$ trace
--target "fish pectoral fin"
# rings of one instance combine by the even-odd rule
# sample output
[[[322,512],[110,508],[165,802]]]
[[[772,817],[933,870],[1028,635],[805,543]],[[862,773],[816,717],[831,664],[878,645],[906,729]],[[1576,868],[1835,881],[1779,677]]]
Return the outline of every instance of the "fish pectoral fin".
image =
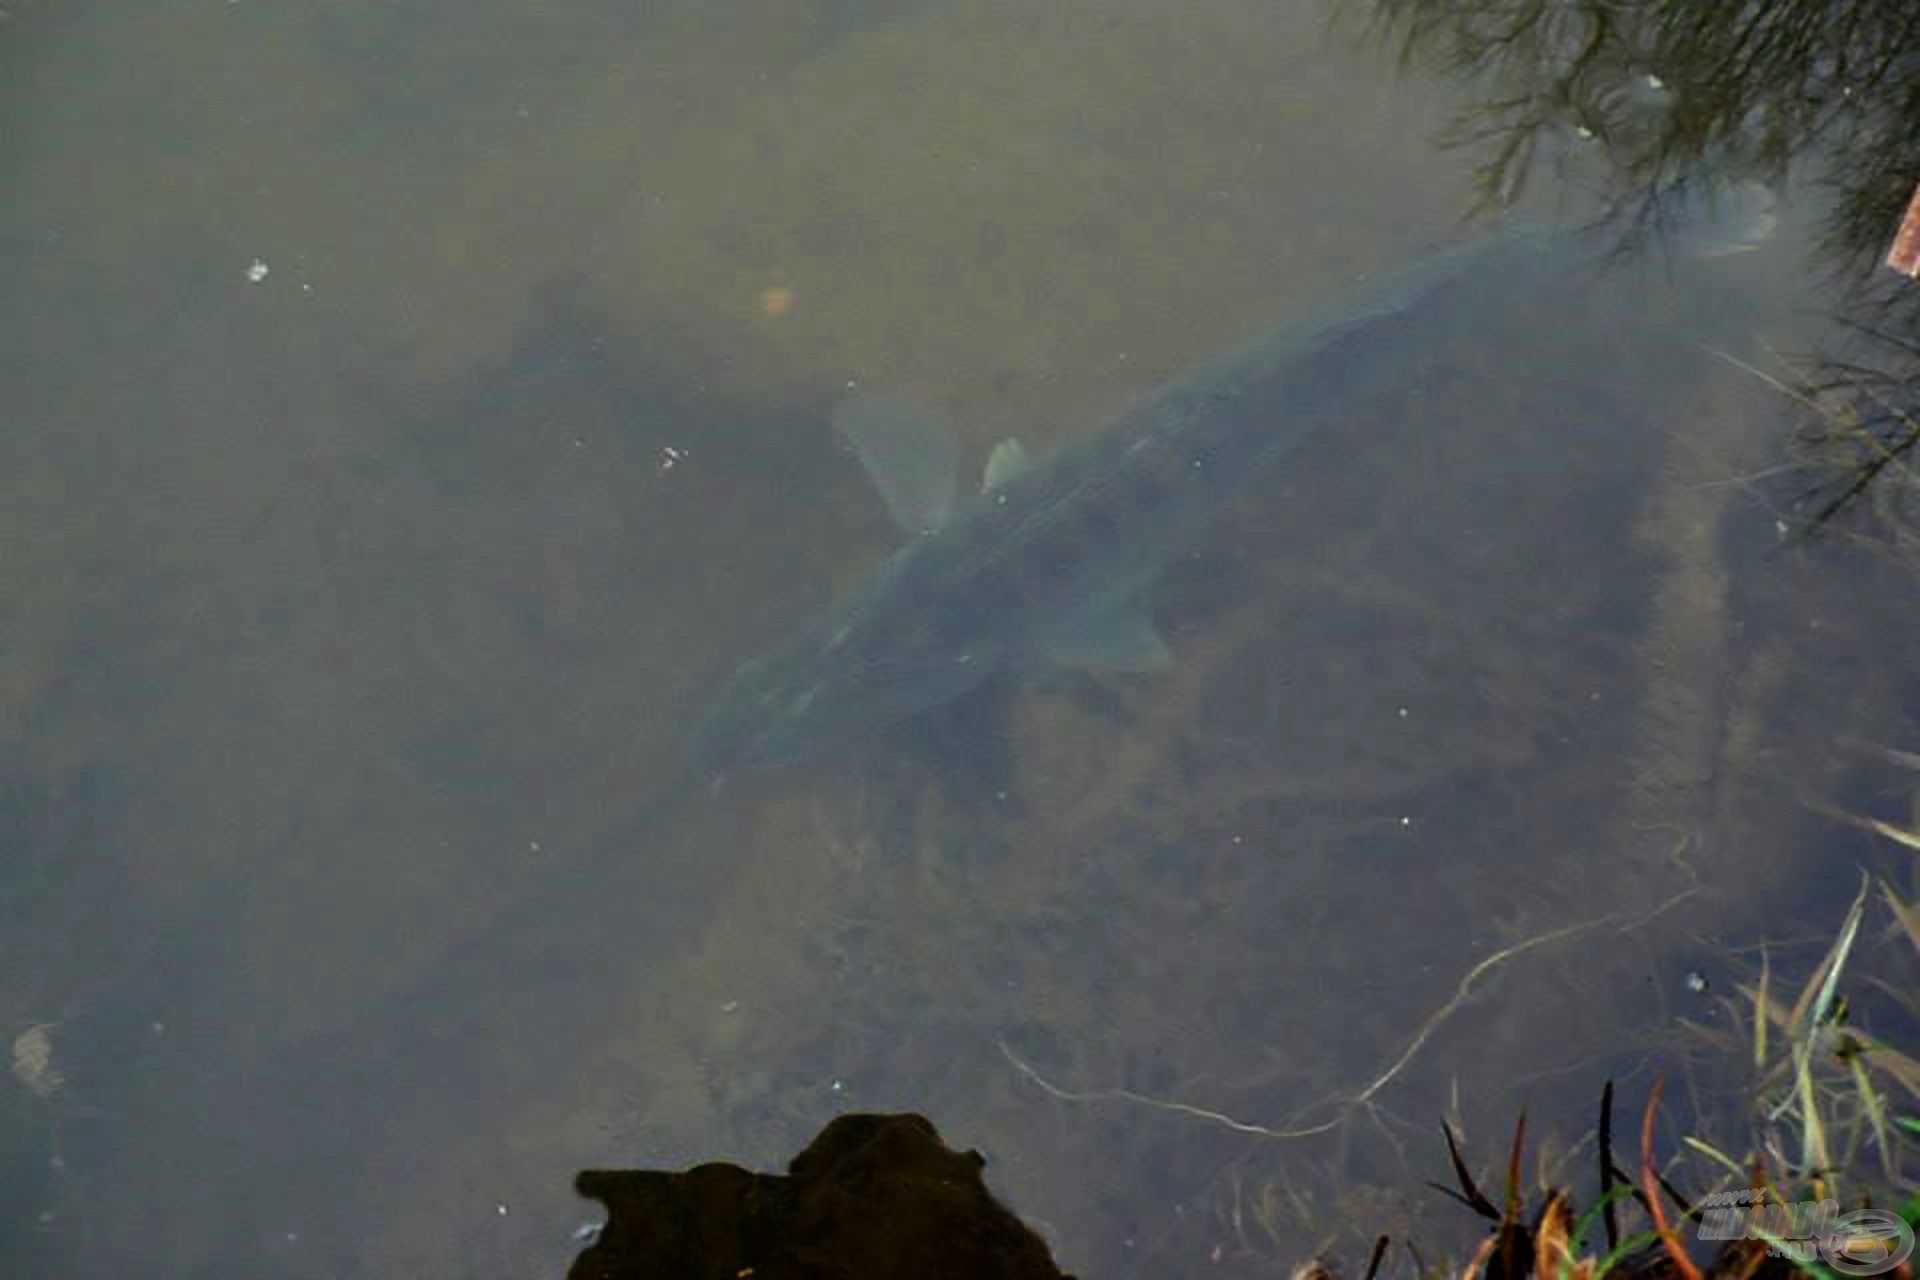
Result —
[[[1032,464],[1020,440],[1010,437],[997,443],[990,454],[983,475],[982,492],[998,488],[1029,469]]]
[[[908,533],[919,534],[940,527],[952,510],[958,476],[959,449],[952,436],[932,414],[902,398],[884,393],[862,393],[840,403],[832,413],[833,428],[852,446],[894,519]]]
[[[1156,671],[1171,665],[1172,655],[1139,601],[1130,600],[1119,606],[1083,612],[1048,633],[1040,649],[1047,658],[1061,665],[1096,670],[1133,671]]]

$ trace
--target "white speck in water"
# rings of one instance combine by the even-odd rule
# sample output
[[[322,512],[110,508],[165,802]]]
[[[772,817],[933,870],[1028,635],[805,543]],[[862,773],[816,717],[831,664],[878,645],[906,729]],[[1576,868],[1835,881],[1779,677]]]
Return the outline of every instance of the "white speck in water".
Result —
[[[1404,719],[1409,717],[1409,708],[1402,706],[1396,709],[1398,717]]]
[[[686,451],[674,446],[669,445],[662,448],[659,469],[665,471],[670,470],[679,461],[687,456]]]
[[[1645,83],[1648,88],[1654,90],[1661,90],[1665,88],[1664,81],[1657,74],[1648,74],[1645,78]]]
[[[572,1237],[575,1242],[585,1245],[591,1245],[597,1243],[603,1229],[604,1224],[599,1222],[588,1222],[582,1224],[573,1231]]]
[[[542,846],[539,840],[535,839],[529,841],[528,847],[530,852],[537,853],[542,852]]]
[[[836,1079],[831,1082],[830,1087],[830,1091],[837,1093],[842,1092],[844,1087],[843,1082]]]
[[[1404,828],[1410,828],[1411,824],[1411,816],[1402,815],[1399,820],[1399,824]]]
[[[1690,970],[1685,977],[1685,985],[1690,992],[1697,994],[1705,994],[1709,989],[1709,983],[1707,977],[1700,970]]]
[[[65,1078],[54,1063],[53,1023],[36,1023],[29,1026],[13,1040],[12,1070],[20,1082],[37,1097],[43,1100],[50,1099],[63,1088]],[[55,1168],[60,1167],[56,1156]]]
[[[737,1011],[741,1003],[737,1000],[728,1000],[720,1006],[721,1012],[731,1014]]]
[[[495,1210],[497,1215],[503,1217],[508,1216],[510,1210],[508,1204],[504,1202],[496,1203]]]
[[[247,278],[249,282],[257,284],[263,282],[270,273],[270,266],[263,259],[256,257],[252,261],[247,270]]]

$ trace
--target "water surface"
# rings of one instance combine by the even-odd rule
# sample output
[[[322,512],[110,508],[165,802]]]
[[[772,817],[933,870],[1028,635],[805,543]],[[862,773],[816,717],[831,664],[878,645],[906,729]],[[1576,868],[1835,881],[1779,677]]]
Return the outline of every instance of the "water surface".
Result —
[[[851,387],[893,387],[941,410],[977,464],[1007,434],[1043,452],[1211,352],[1464,236],[1472,160],[1434,138],[1458,90],[1413,76],[1311,7],[1242,2],[966,6],[292,5],[24,4],[0,34],[8,115],[0,502],[7,524],[0,729],[0,1031],[47,1028],[61,1079],[12,1090],[0,1112],[0,1260],[17,1276],[535,1274],[563,1267],[587,1208],[568,1189],[577,1167],[783,1162],[840,1110],[915,1108],[991,1159],[991,1182],[1082,1275],[1260,1274],[1337,1230],[1411,1221],[1443,1241],[1459,1220],[1411,1187],[1440,1174],[1433,1119],[1451,1113],[1489,1150],[1519,1107],[1572,1134],[1607,1074],[1637,1085],[1674,1060],[1677,1019],[1714,1016],[1685,975],[1761,935],[1817,938],[1868,850],[1812,820],[1783,783],[1901,798],[1832,754],[1833,730],[1901,742],[1904,679],[1868,608],[1887,569],[1835,547],[1787,546],[1744,476],[1773,459],[1781,410],[1766,386],[1710,354],[1804,333],[1785,308],[1795,235],[1749,260],[1575,277],[1507,312],[1472,312],[1383,408],[1320,436],[1168,572],[1154,608],[1179,662],[1166,674],[1014,680],[819,761],[710,788],[684,778],[679,743],[713,684],[890,549],[886,514],[826,425]]]

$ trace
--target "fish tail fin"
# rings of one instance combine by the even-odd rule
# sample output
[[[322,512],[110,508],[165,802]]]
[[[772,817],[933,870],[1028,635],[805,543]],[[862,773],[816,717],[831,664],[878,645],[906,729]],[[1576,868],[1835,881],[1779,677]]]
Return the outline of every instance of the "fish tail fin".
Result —
[[[1718,188],[1690,182],[1679,192],[1664,216],[1673,235],[1674,249],[1689,257],[1720,257],[1754,250],[1767,240],[1778,224],[1777,199],[1770,187],[1755,181],[1745,181]]]

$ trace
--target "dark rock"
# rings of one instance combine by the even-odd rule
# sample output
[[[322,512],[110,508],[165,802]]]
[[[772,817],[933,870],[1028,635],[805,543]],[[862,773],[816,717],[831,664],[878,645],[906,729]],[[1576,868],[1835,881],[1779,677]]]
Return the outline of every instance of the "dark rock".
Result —
[[[919,1114],[839,1116],[792,1162],[786,1175],[754,1174],[729,1163],[708,1163],[683,1172],[583,1171],[575,1181],[581,1194],[606,1205],[609,1220],[595,1243],[576,1257],[569,1280],[882,1280],[890,1276],[923,1280],[1069,1280],[1054,1266],[1045,1243],[988,1193],[981,1175],[983,1157],[947,1147],[932,1124]]]

